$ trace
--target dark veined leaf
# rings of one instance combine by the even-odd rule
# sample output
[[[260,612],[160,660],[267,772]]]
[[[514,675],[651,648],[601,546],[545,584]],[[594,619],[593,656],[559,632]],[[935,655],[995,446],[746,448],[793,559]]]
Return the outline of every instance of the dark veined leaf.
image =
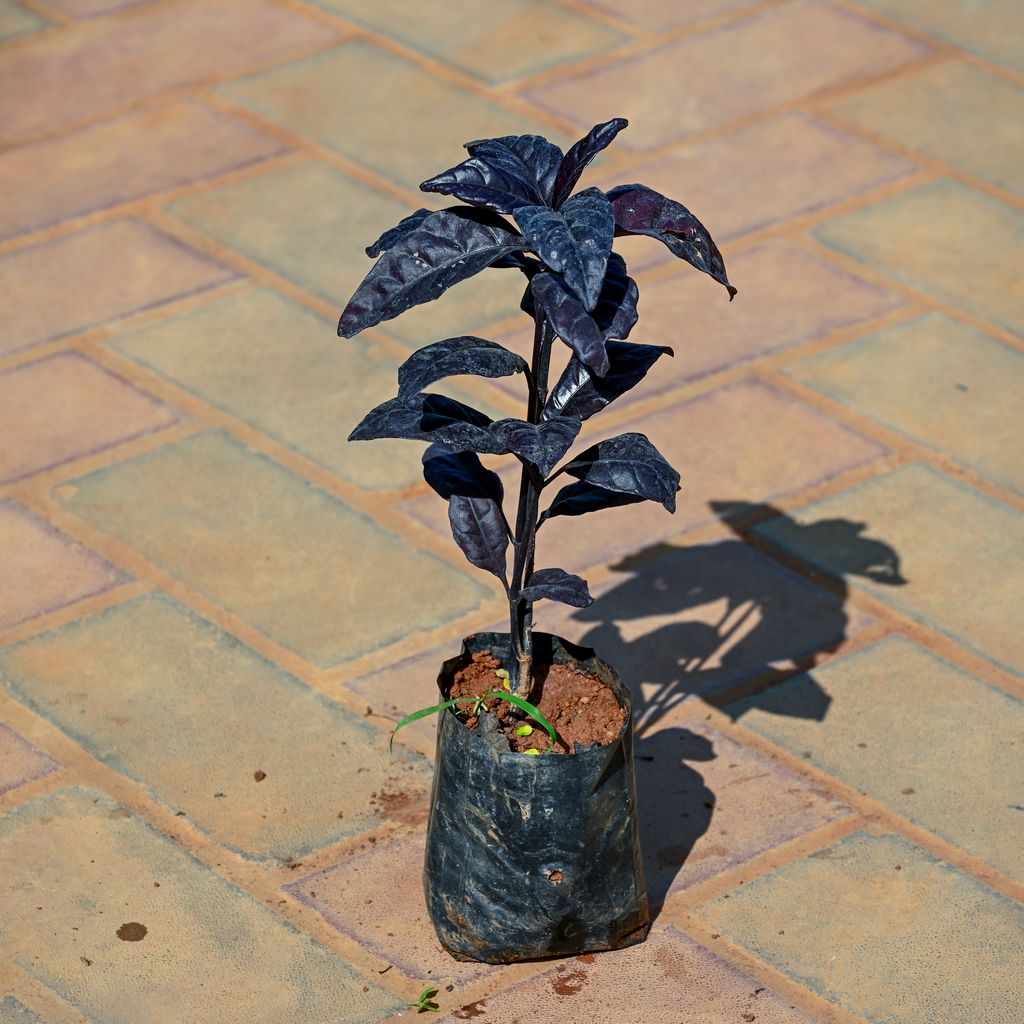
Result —
[[[436,298],[453,285],[473,275],[509,253],[526,248],[523,240],[502,218],[480,211],[455,208],[436,212],[427,217],[412,231],[398,240],[378,260],[350,300],[340,319],[337,333],[348,338],[377,323],[397,316],[409,308]]]
[[[603,336],[597,324],[559,275],[543,272],[536,275],[531,282],[533,298],[543,311],[555,333],[572,349],[580,360],[597,374],[602,375],[607,371],[609,364]]]
[[[618,254],[613,252],[609,257],[604,280],[597,303],[591,314],[606,340],[627,338],[638,319],[638,309],[639,291],[635,281],[627,275],[625,260]]]
[[[542,199],[546,204],[551,205],[557,175],[563,159],[562,151],[558,146],[539,135],[503,136],[494,140],[480,140],[466,144],[466,148],[471,154],[475,154],[477,148],[487,141],[494,141],[504,145],[523,161],[530,170],[533,180]]]
[[[687,208],[640,183],[617,186],[607,194],[615,212],[616,234],[641,234],[653,237],[663,242],[672,252],[726,287],[731,298],[738,292],[728,281],[724,261],[709,232]]]
[[[557,209],[568,198],[584,170],[597,154],[611,143],[618,133],[628,125],[628,120],[621,118],[615,118],[609,121],[595,126],[587,135],[572,146],[561,163],[554,188],[553,204]]]
[[[634,387],[662,355],[674,355],[672,348],[612,341],[605,344],[610,366],[604,377],[597,377],[576,356],[572,357],[551,392],[541,416],[542,421],[554,416],[570,416],[585,420]]]
[[[575,197],[559,212],[538,205],[521,207],[514,214],[516,221],[533,250],[549,268],[562,274],[566,282],[589,312],[597,303],[604,280],[606,267],[614,235],[614,210],[599,189],[592,189]]]
[[[568,516],[578,516],[593,511],[640,502],[645,499],[637,495],[609,490],[584,482],[579,482],[563,487],[556,495],[550,506],[541,516],[538,522],[538,526],[548,519],[561,515]]]
[[[454,449],[500,454],[506,450],[487,428],[491,421],[486,415],[446,396],[428,393],[420,393],[407,400],[397,398],[384,402],[370,411],[349,435],[349,441],[394,438],[446,443]]]
[[[507,585],[506,574],[506,554],[509,543],[509,529],[500,505],[493,498],[478,498],[453,495],[449,500],[449,519],[455,540],[471,563],[494,574]]]
[[[365,249],[367,256],[375,258],[392,247],[399,241],[421,225],[423,221],[435,211],[422,208],[402,219],[399,224],[385,232],[372,244]]]
[[[502,482],[498,474],[484,467],[474,452],[453,450],[451,446],[434,443],[422,455],[424,478],[434,491],[446,500],[456,495],[469,498],[487,498],[499,503],[503,500],[504,494]]]
[[[545,477],[568,451],[579,432],[581,424],[580,420],[558,415],[538,424],[516,419],[507,419],[494,422],[490,429],[492,434],[505,445],[508,451],[521,456],[536,466]]]
[[[580,577],[569,573],[559,567],[534,571],[520,593],[521,597],[531,601],[546,599],[554,600],[578,608],[586,607],[593,603],[593,598],[589,592],[587,582]]]
[[[398,370],[399,398],[405,400],[431,384],[448,376],[470,374],[493,378],[511,375],[525,371],[528,367],[525,359],[494,342],[471,336],[461,336],[433,343],[415,352]]]
[[[661,503],[670,512],[675,512],[675,497],[679,487],[680,477],[644,435],[630,432],[595,444],[565,466],[565,472],[582,481],[605,490],[632,495]]]
[[[511,213],[520,207],[544,202],[532,170],[519,155],[498,139],[471,143],[471,156],[460,164],[422,183],[419,188],[424,191],[452,195],[466,202],[500,213]]]

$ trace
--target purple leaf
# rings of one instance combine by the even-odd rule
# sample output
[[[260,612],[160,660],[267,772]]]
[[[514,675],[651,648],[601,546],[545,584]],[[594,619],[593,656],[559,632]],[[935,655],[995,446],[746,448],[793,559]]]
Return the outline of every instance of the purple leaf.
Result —
[[[534,571],[525,586],[520,592],[520,596],[531,601],[546,599],[554,600],[578,608],[585,608],[594,602],[589,592],[587,582],[580,577],[569,573],[559,567]]]
[[[674,355],[672,349],[667,347],[635,344],[626,342],[607,342],[606,349],[610,366],[604,377],[597,377],[577,357],[573,356],[552,390],[542,413],[542,420],[555,416],[570,416],[586,420],[635,386],[662,355]]]
[[[627,275],[625,262],[618,253],[610,253],[607,269],[599,298],[592,312],[593,317],[606,340],[615,339],[625,339],[637,322],[639,293],[636,283]]]
[[[536,466],[543,476],[547,476],[569,449],[579,432],[581,424],[580,420],[558,415],[538,424],[516,419],[506,419],[494,422],[490,428],[492,435],[503,443],[508,451],[524,458]]]
[[[435,211],[422,208],[402,219],[399,224],[385,232],[372,244],[365,249],[367,256],[375,258],[391,248],[399,241],[421,225],[423,221]]]
[[[586,482],[577,482],[562,488],[557,494],[549,507],[538,520],[538,527],[547,520],[556,516],[577,516],[602,509],[621,506],[639,502],[645,499],[637,495],[604,489]]]
[[[492,498],[478,498],[453,495],[449,501],[449,518],[454,538],[471,563],[494,574],[506,584],[506,556],[509,540],[507,525],[500,507]]]
[[[615,211],[616,235],[639,234],[648,235],[662,241],[672,252],[726,287],[731,299],[738,291],[729,283],[723,259],[709,232],[693,214],[682,205],[639,183],[615,187],[607,194]]]
[[[437,342],[419,349],[398,370],[399,398],[405,400],[431,384],[448,376],[471,374],[492,378],[507,376],[527,370],[527,363],[522,357],[491,341],[471,336],[462,336]]]
[[[436,394],[420,393],[407,400],[396,398],[385,402],[371,410],[349,435],[349,441],[394,438],[444,443],[455,449],[500,454],[506,450],[487,429],[491,422],[486,415],[455,400]]]
[[[423,454],[424,479],[434,491],[447,500],[454,496],[470,498],[487,498],[499,503],[503,500],[503,485],[498,474],[485,468],[476,453],[468,451],[455,451],[450,446],[434,443]]]
[[[597,324],[559,275],[543,271],[533,278],[531,285],[534,300],[539,305],[555,333],[572,349],[580,360],[597,374],[602,375],[607,371],[609,364],[603,336]]]
[[[595,444],[567,465],[565,472],[595,487],[661,503],[670,512],[674,512],[680,477],[645,436],[638,433],[626,433]]]
[[[628,120],[621,118],[615,118],[609,121],[595,126],[587,135],[572,146],[563,160],[556,179],[552,206],[559,208],[572,191],[586,167],[598,153],[609,145],[620,131],[628,126]]]
[[[494,140],[484,140],[468,143],[466,147],[472,155],[476,155],[477,149],[486,141],[493,141],[504,145],[516,155],[530,171],[538,192],[545,203],[551,205],[557,174],[564,158],[561,149],[541,136],[536,135],[503,136]]]
[[[453,208],[431,214],[381,256],[354,294],[342,314],[338,328],[339,335],[349,338],[366,328],[399,315],[411,307],[439,297],[447,288],[473,275],[509,253],[525,248],[522,238],[501,218],[481,211]]]
[[[500,213],[511,213],[519,207],[544,202],[533,171],[520,156],[500,140],[492,139],[469,144],[471,148],[471,156],[460,164],[422,183],[419,188],[424,191],[452,195],[466,202]]]

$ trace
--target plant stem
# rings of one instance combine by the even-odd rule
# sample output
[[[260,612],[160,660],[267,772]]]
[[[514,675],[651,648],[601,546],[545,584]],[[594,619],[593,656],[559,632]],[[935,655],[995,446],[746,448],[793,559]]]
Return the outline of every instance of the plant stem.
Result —
[[[513,657],[509,672],[511,692],[525,698],[529,697],[531,686],[532,644],[532,601],[520,598],[520,593],[533,572],[540,489],[543,482],[537,468],[523,461],[515,535],[515,558],[509,595],[510,629]],[[538,423],[547,398],[548,376],[553,335],[543,313],[538,309],[536,315],[527,418],[530,423]]]

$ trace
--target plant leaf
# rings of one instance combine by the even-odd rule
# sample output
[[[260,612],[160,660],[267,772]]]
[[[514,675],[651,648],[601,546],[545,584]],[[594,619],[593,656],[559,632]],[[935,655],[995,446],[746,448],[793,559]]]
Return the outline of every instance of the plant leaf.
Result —
[[[430,344],[414,353],[398,370],[399,398],[405,400],[429,385],[448,376],[470,374],[493,378],[511,375],[525,371],[529,367],[523,358],[494,342],[471,336],[460,336]]]
[[[494,574],[507,585],[506,572],[506,554],[509,543],[508,527],[500,506],[494,499],[466,497],[455,494],[449,500],[449,519],[455,540],[471,563]]]
[[[395,438],[446,443],[454,449],[501,454],[506,451],[487,429],[491,421],[486,415],[446,396],[423,392],[405,400],[397,398],[386,401],[370,411],[350,434],[348,440],[370,440],[380,438]]]
[[[533,172],[522,158],[501,140],[491,139],[469,144],[471,155],[467,160],[419,185],[422,191],[452,195],[466,202],[500,213],[511,213],[520,207],[544,202]]]
[[[394,227],[383,233],[374,243],[367,247],[365,251],[367,256],[375,258],[391,248],[399,241],[421,225],[423,221],[435,211],[422,208],[403,219]]]
[[[434,443],[423,453],[423,464],[424,478],[434,491],[447,500],[456,495],[463,497],[488,498],[500,504],[504,495],[502,482],[498,474],[484,467],[475,453],[468,451],[454,451],[450,446]]]
[[[541,516],[538,522],[538,527],[548,519],[561,515],[570,516],[577,516],[593,511],[640,502],[645,499],[637,495],[608,490],[583,481],[564,486],[556,495],[550,506]]]
[[[547,476],[569,449],[579,432],[581,420],[564,416],[556,416],[538,424],[516,419],[506,419],[494,422],[490,428],[492,434],[505,445],[508,451],[521,456],[536,466],[543,476]]]
[[[612,252],[609,256],[607,268],[598,301],[591,314],[606,340],[627,338],[638,320],[638,309],[639,292],[635,281],[627,275],[625,262],[619,254]]]
[[[534,571],[526,586],[520,592],[520,597],[533,601],[544,599],[554,600],[578,608],[586,607],[593,603],[593,598],[589,592],[587,583],[581,577],[571,574],[560,568],[553,568]]]
[[[554,189],[553,206],[560,207],[570,194],[587,166],[599,152],[608,146],[620,131],[628,126],[628,120],[621,118],[615,118],[607,122],[595,125],[586,136],[573,145],[567,153],[559,169]]]
[[[729,283],[723,259],[709,232],[686,207],[639,183],[617,186],[607,194],[615,212],[616,235],[639,234],[648,235],[662,241],[672,252],[726,287],[731,299],[738,291]]]
[[[543,271],[534,277],[531,284],[534,299],[540,306],[555,332],[575,353],[580,360],[597,374],[602,375],[608,370],[609,362],[602,333],[596,323],[559,275]]]
[[[465,144],[472,155],[483,141],[493,141],[503,144],[522,160],[529,169],[542,199],[546,204],[551,205],[557,175],[563,160],[562,149],[539,135],[502,136],[494,140],[483,140]]]
[[[673,469],[644,435],[630,432],[599,442],[566,465],[565,472],[596,487],[659,502],[670,512],[675,512],[675,496],[679,489],[680,474]]]
[[[557,733],[553,726],[538,708],[533,704],[515,694],[497,691],[493,691],[482,695],[486,697],[498,697],[510,703],[524,711],[544,728],[549,735],[553,743],[557,742]]]
[[[393,753],[393,745],[395,733],[403,727],[416,721],[455,706],[459,703],[474,703],[477,698],[471,697],[460,697],[451,699],[436,705],[421,709],[406,716],[398,722],[392,730],[389,742],[389,752]]]
[[[427,217],[412,231],[398,240],[382,255],[353,295],[342,314],[338,328],[339,335],[349,338],[366,328],[399,315],[409,308],[436,298],[453,285],[473,275],[509,253],[526,248],[523,239],[501,218],[480,211],[454,208],[436,212]]]
[[[605,344],[610,366],[604,377],[597,377],[576,356],[572,357],[551,392],[541,416],[542,421],[555,416],[569,416],[585,420],[634,387],[662,355],[674,355],[672,348],[611,341]]]

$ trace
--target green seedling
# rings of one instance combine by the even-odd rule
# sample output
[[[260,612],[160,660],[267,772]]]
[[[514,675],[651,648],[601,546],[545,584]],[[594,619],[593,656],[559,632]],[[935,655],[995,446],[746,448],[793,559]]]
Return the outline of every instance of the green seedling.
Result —
[[[427,986],[420,994],[416,1002],[409,1005],[416,1007],[419,1013],[431,1012],[435,1012],[439,1010],[439,1004],[432,999],[438,994],[438,988]]]
[[[539,756],[542,752],[536,748],[528,748],[523,753],[527,755]]]
[[[416,711],[399,721],[392,731],[389,743],[389,751],[393,752],[393,744],[395,733],[401,728],[415,721],[454,707],[460,703],[473,704],[472,713],[478,715],[486,710],[484,702],[488,697],[496,697],[512,704],[524,711],[544,728],[551,738],[552,743],[557,742],[556,730],[536,706],[513,694],[493,691],[477,697],[470,696],[454,698],[439,704]]]
[[[532,735],[534,729],[527,723],[525,723],[516,730],[517,735],[525,737]]]

